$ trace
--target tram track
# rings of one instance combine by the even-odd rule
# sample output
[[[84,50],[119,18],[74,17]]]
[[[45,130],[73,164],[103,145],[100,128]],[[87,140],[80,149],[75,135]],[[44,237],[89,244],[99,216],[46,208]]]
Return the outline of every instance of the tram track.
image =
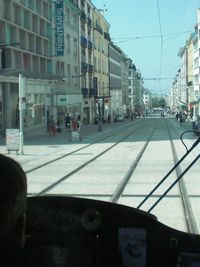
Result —
[[[190,202],[189,195],[188,195],[186,186],[183,179],[178,180],[178,186],[180,193],[180,198],[182,203],[182,207],[184,212],[185,222],[186,222],[187,232],[192,233],[198,234],[199,233],[195,217],[193,213],[192,206]],[[130,173],[127,178],[124,178],[124,182],[121,186],[120,184],[119,187],[111,198],[112,203],[113,202],[117,202],[120,197],[131,197],[134,195],[123,194],[124,188],[129,185],[128,184],[129,180],[133,174],[133,172],[137,166],[133,164],[134,167]],[[167,123],[167,120],[165,120],[166,127],[168,134],[172,152],[174,164],[175,164],[179,161],[177,153],[169,127]],[[175,169],[177,178],[181,175],[182,171],[180,165]],[[149,138],[147,142],[146,142],[144,146],[144,151],[142,148],[140,159],[144,153],[146,148],[149,143],[151,138]],[[155,198],[162,199],[162,195],[160,194],[153,194],[152,196]],[[154,207],[158,204],[157,200],[147,212],[151,212]],[[167,198],[172,197],[177,197],[177,195],[169,196],[170,195],[165,195],[163,196]],[[143,195],[144,199],[148,196]],[[133,197],[137,197],[136,193]],[[139,195],[137,196],[142,197],[140,193]],[[141,206],[139,204],[138,208]],[[150,194],[149,197],[151,196]]]
[[[55,182],[45,188],[35,195],[36,196],[41,196],[48,193],[51,190],[64,181],[68,178],[72,176],[77,173],[88,165],[90,164],[112,149],[120,143],[127,139],[129,137],[133,135],[133,129],[134,128],[130,127],[130,132],[121,138],[116,142],[100,153],[99,153],[94,157],[93,157],[82,164],[78,167],[74,169],[70,172],[59,179]],[[44,167],[49,164],[65,157],[67,155],[63,156],[58,159],[50,161],[46,164],[39,166],[32,171],[34,171],[42,167]],[[136,129],[134,129],[134,134],[135,134],[144,126],[141,126]],[[98,143],[96,142],[86,146],[87,147],[88,147]],[[69,154],[70,155],[71,155],[75,153],[75,151]],[[77,150],[80,151],[80,150],[81,149]],[[113,137],[113,134],[112,135]]]
[[[180,197],[182,202],[187,228],[189,233],[199,234],[199,233],[195,217],[193,212],[192,207],[190,200],[185,183],[183,178],[178,181],[180,193]],[[167,123],[166,122],[168,133],[170,138],[170,142],[172,150],[174,161],[175,165],[177,163],[179,159],[178,158],[177,151],[176,151],[172,136]],[[177,178],[180,177],[180,176],[183,172],[181,168],[180,164],[179,164],[176,169]]]
[[[129,167],[126,171],[124,176],[122,176],[118,184],[112,185],[113,191],[105,193],[104,191],[98,193],[98,189],[90,191],[89,186],[88,189],[82,190],[82,193],[77,192],[72,190],[68,187],[68,178],[72,178],[70,183],[74,183],[78,184],[72,175],[76,174],[76,178],[82,175],[81,172],[79,176],[79,172],[89,168],[90,164],[94,163],[92,164],[96,167],[95,162],[107,153],[112,150],[118,145],[123,142],[131,136],[139,136],[141,135],[140,131],[144,125],[142,123],[141,127],[137,125],[137,129],[132,127],[132,126],[125,131],[131,131],[116,142],[99,153],[95,156],[86,161],[76,168],[61,177],[54,182],[47,186],[42,189],[35,194],[30,193],[30,196],[55,195],[57,191],[60,195],[64,195],[87,198],[104,199],[104,197],[108,201],[117,203],[121,197],[124,198],[142,198],[147,195],[136,192],[131,193],[127,193],[124,189],[128,187],[130,179],[133,175],[145,153],[148,146],[151,141],[156,141],[159,135],[158,133],[154,134],[159,120],[155,121],[156,123],[152,124],[151,132],[148,136],[146,141],[144,143],[144,138],[140,139],[141,143],[137,152],[134,157],[132,163],[129,162]],[[189,197],[195,197],[195,195],[187,196],[187,193],[184,185],[177,185],[177,189],[179,187],[181,191],[180,196],[181,194],[182,209],[184,212],[184,216],[186,219],[187,231],[193,233],[198,233],[198,230],[195,221],[190,202],[188,201]],[[174,135],[173,138],[170,134],[169,126],[166,124],[167,133],[168,131],[169,140],[168,140],[171,145],[171,149],[173,156],[173,160],[175,164],[178,160],[176,149],[177,149],[173,143]],[[165,198],[170,199],[174,201],[179,197],[178,194],[172,192],[168,195],[165,196]],[[62,186],[62,183],[67,190],[64,194],[56,188]],[[158,199],[163,194],[159,193],[155,193],[153,196],[154,199]],[[68,154],[70,155],[75,154],[81,149],[79,149]],[[176,177],[181,173],[181,170],[176,170]],[[86,146],[88,147],[97,144],[97,146],[99,141]],[[60,158],[62,159],[67,156],[65,155]],[[165,140],[167,141],[167,136],[165,136]],[[85,147],[80,150],[84,151]],[[113,136],[112,132],[109,136]],[[131,143],[135,141],[131,139]],[[152,140],[153,135],[155,140]],[[59,159],[55,160],[59,162]],[[46,163],[45,166],[49,166]],[[56,162],[52,161],[51,163]],[[160,217],[158,214],[158,218]]]
[[[129,181],[129,180],[132,175],[138,164],[148,145],[155,131],[158,124],[158,122],[151,132],[147,140],[144,144],[141,150],[137,156],[134,160],[129,169],[123,178],[121,182],[118,186],[110,199],[110,202],[117,203],[119,198],[120,198],[123,193],[124,189],[127,185]]]
[[[104,141],[109,138],[112,137],[113,137],[114,134],[117,135],[118,133],[113,133],[113,131],[109,134],[108,134],[102,138],[101,138],[96,141],[94,141],[90,143],[72,151],[61,156],[55,158],[44,163],[38,165],[24,172],[27,174],[37,170],[53,163],[67,157],[83,150],[94,145]],[[134,127],[129,125],[128,124],[128,129],[130,129],[134,130]],[[121,126],[118,130],[118,131],[121,130],[121,127],[123,130],[124,124],[122,128]],[[134,126],[137,126],[135,123]],[[61,149],[63,150],[67,149],[65,148],[66,149]],[[125,126],[127,127],[127,125]],[[127,130],[127,128],[125,129]],[[58,152],[60,152],[59,150]]]

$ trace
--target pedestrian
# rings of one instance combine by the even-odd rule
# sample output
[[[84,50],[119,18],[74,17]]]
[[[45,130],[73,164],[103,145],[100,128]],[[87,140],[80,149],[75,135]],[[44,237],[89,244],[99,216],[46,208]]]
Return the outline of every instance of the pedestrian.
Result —
[[[26,175],[19,163],[9,157],[0,154],[0,170],[1,168],[0,177],[1,184],[0,189],[0,266],[7,267],[11,267],[16,266],[25,267],[29,266],[23,249],[25,242],[25,232],[26,218],[27,196],[27,180]]]
[[[181,127],[182,125],[183,119],[182,112],[180,112],[179,115],[179,120]]]
[[[133,112],[131,112],[131,116],[130,117],[132,122],[133,120]]]
[[[112,122],[111,121],[111,117],[110,114],[108,114],[107,119],[108,123]]]
[[[77,121],[75,117],[73,117],[71,121],[72,130],[75,131],[77,130]]]
[[[58,133],[62,132],[61,127],[61,122],[59,118],[58,117],[56,128],[57,132],[60,132]]]
[[[53,117],[52,115],[49,121],[49,125],[48,123],[49,127],[49,130],[50,136],[55,136],[56,129],[55,125],[56,127],[55,122]]]
[[[69,130],[69,132],[71,127],[70,126],[70,123],[71,125],[69,113],[67,113],[65,117],[65,124],[66,130]]]
[[[81,123],[81,116],[79,114],[77,117],[77,129],[80,133]]]
[[[98,124],[99,118],[98,119],[98,114],[96,112],[94,120],[94,124]]]

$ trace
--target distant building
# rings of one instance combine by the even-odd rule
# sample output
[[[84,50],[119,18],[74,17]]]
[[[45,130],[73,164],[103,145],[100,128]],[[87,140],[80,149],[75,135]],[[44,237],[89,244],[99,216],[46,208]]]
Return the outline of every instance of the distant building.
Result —
[[[144,110],[146,115],[149,113],[152,108],[152,96],[149,90],[148,89],[144,89],[143,96]]]
[[[81,15],[80,13],[80,53],[81,71],[80,69],[81,77],[81,87],[83,98],[83,114],[82,118],[84,123],[90,123],[94,121],[96,105],[95,101],[97,96],[97,80],[94,74],[94,29],[93,10],[95,9],[93,5],[90,0],[83,1],[79,1]]]
[[[121,73],[121,50],[116,46],[112,43],[110,43],[109,46],[109,77],[110,97],[110,111],[112,118],[113,116],[114,118],[115,114],[123,113],[122,91],[121,84],[121,78],[122,80]]]
[[[194,32],[190,36],[183,47],[179,50],[178,56],[180,57],[181,65],[179,70],[176,76],[171,85],[171,107],[175,112],[183,110],[187,111],[190,116],[194,121],[200,114],[200,75],[199,64],[200,60],[199,51],[199,42],[200,18],[200,9],[197,9],[197,16],[198,22],[194,28]]]

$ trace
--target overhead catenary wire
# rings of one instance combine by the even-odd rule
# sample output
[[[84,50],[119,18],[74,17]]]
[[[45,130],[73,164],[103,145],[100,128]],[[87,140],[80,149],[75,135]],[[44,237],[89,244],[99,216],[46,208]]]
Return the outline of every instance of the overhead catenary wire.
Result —
[[[162,65],[163,49],[163,36],[161,22],[160,10],[159,5],[159,0],[156,1],[157,5],[158,19],[159,23],[160,35],[160,67],[159,74],[159,78],[161,78],[162,74]],[[161,82],[160,84],[160,89],[161,87]]]
[[[112,41],[116,44],[120,43],[129,42],[133,40],[142,39],[160,38],[161,38],[161,37],[160,33],[159,35],[147,35],[141,36],[125,37],[116,37],[112,38]],[[191,30],[187,30],[189,31],[177,32],[165,34],[162,34],[163,37],[163,42],[166,41],[170,40],[168,39],[179,37],[179,35],[191,33]],[[164,37],[168,37],[167,36],[169,37],[166,39],[164,39]],[[120,41],[117,41],[118,40]]]

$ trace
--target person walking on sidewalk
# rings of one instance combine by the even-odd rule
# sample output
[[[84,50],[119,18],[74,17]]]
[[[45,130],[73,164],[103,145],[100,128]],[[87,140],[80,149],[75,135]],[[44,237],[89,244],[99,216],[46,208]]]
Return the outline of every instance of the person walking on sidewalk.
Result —
[[[180,112],[179,115],[179,122],[182,127],[183,117],[182,112]]]
[[[71,120],[68,112],[65,117],[65,124],[66,130],[67,130],[71,131],[70,130],[71,126],[70,128],[71,122]]]
[[[79,114],[77,117],[77,128],[78,132],[80,132],[81,124],[81,116]]]
[[[55,136],[56,129],[55,124],[55,122],[53,117],[52,115],[49,121],[49,130],[50,136]]]

